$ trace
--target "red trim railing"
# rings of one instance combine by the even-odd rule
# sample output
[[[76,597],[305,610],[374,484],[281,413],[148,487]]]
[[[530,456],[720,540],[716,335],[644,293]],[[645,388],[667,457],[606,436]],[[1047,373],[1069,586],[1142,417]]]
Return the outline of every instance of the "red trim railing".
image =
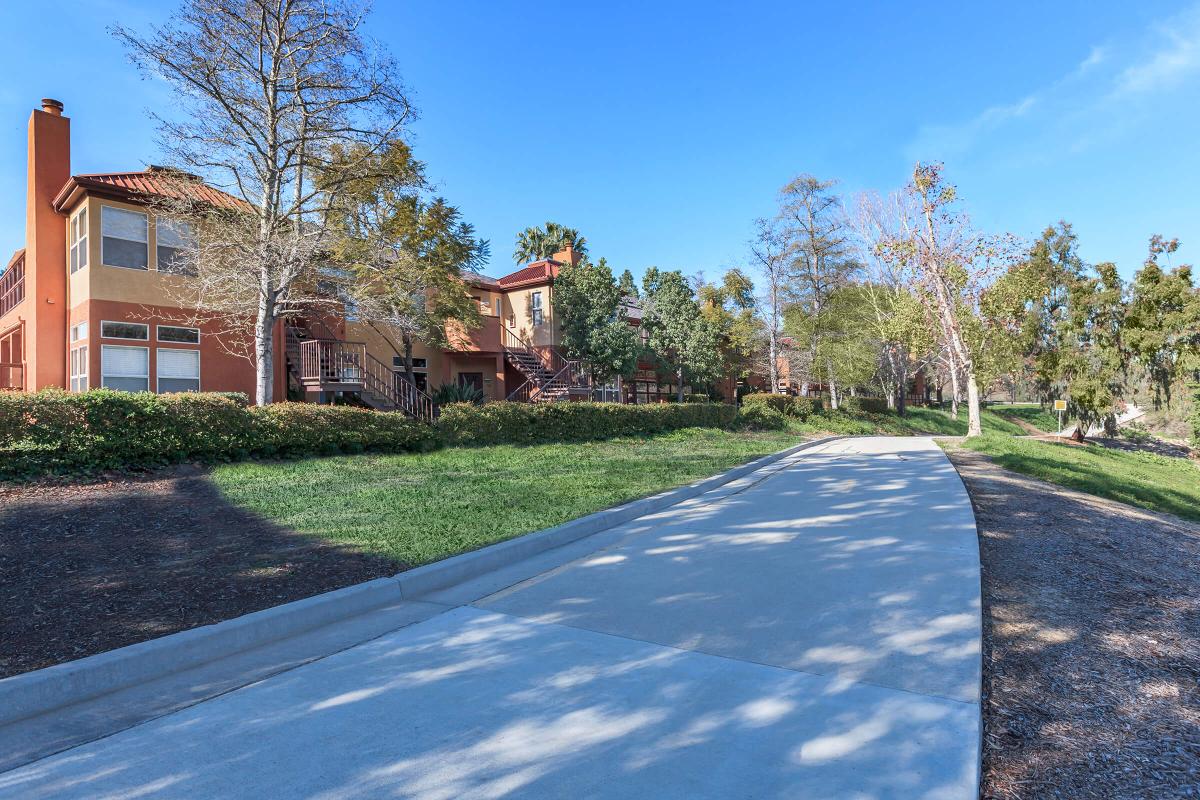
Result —
[[[0,316],[5,315],[23,300],[25,296],[25,263],[23,258],[16,262],[0,276]]]

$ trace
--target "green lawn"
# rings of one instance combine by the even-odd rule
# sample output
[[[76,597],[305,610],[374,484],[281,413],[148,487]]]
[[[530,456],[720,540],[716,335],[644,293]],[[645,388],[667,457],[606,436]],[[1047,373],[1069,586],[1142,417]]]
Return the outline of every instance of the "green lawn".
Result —
[[[1038,405],[1004,405],[989,405],[989,411],[1002,416],[1017,418],[1045,432],[1053,433],[1059,431],[1058,414],[1052,410],[1046,409]],[[1069,422],[1064,413],[1064,424]]]
[[[952,419],[948,412],[930,408],[909,407],[904,418],[892,414],[851,417],[835,413],[814,416],[801,423],[792,423],[792,429],[798,433],[813,434],[824,432],[852,435],[871,435],[869,434],[964,436],[967,430],[967,411],[963,407],[958,420]],[[1015,435],[1024,435],[1025,431],[1012,422],[987,410],[981,414],[981,425],[984,431]]]
[[[550,526],[626,501],[706,477],[751,459],[802,441],[793,433],[744,433],[693,429],[646,439],[621,439],[590,443],[450,449],[425,454],[344,456],[291,462],[255,462],[219,466],[211,476],[227,500],[271,519],[283,526],[394,559],[398,564],[417,565]]]
[[[1074,446],[1030,439],[990,434],[962,443],[966,447],[987,455],[1000,466],[1070,488],[1122,502],[1195,520],[1200,520],[1200,470],[1192,461],[1148,453],[1109,449],[1098,445]]]

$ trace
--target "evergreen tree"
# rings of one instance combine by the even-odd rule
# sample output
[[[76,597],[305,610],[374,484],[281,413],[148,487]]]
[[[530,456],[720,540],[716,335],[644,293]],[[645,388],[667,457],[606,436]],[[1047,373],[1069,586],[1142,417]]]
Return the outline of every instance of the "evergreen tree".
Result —
[[[675,376],[677,400],[684,401],[684,382],[702,383],[717,379],[722,371],[719,331],[703,314],[685,277],[678,271],[662,272],[653,267],[647,270],[643,283],[645,302],[642,324],[647,334],[647,344],[661,366]]]
[[[555,281],[552,303],[561,328],[561,345],[569,358],[581,360],[594,381],[603,382],[617,376],[629,376],[635,371],[642,344],[637,332],[627,321],[621,290],[603,258],[595,265],[585,258],[576,265],[564,265]]]

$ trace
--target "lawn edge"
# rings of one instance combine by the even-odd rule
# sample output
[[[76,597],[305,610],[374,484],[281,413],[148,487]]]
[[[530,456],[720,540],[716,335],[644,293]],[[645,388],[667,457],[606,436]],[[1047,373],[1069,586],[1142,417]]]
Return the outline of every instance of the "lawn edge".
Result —
[[[845,437],[829,436],[810,440],[758,458],[705,479],[580,517],[553,527],[515,537],[387,577],[379,578],[215,623],[186,630],[0,680],[0,726],[18,722],[291,637],[393,603],[415,599],[578,540],[717,488],[802,450]]]

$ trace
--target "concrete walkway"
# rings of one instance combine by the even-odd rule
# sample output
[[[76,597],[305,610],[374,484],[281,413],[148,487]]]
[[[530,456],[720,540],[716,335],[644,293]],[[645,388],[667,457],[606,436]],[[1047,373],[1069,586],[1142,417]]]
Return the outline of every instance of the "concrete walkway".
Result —
[[[223,798],[417,798],[975,798],[980,734],[980,608],[978,551],[970,502],[951,464],[928,438],[845,439],[803,452],[711,493],[543,556],[537,575],[515,584],[498,575],[420,599],[445,606],[432,617],[236,691],[0,775],[0,798],[84,797]]]

